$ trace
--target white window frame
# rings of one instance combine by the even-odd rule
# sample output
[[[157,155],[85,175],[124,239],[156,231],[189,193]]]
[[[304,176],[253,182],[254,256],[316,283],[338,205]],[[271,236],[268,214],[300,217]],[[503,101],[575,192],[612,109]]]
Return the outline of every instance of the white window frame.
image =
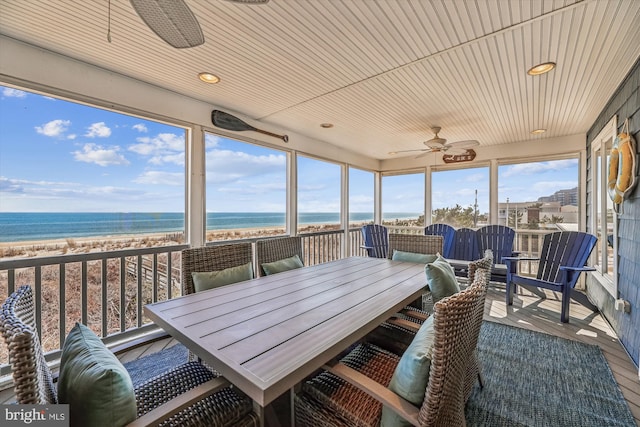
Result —
[[[599,157],[600,165],[600,175],[598,175],[598,169],[595,163],[597,159],[597,152],[606,147],[609,142],[612,145],[617,133],[617,116],[614,115],[592,142],[590,147],[592,163],[591,170],[591,205],[589,208],[591,214],[590,225],[591,229],[594,235],[597,231],[598,219],[598,207],[600,207],[600,223],[606,226],[607,222],[607,181],[608,167],[606,154]],[[597,270],[591,274],[602,286],[605,290],[616,299],[618,294],[617,273],[618,263],[616,262],[618,249],[617,233],[618,223],[617,217],[614,213],[613,220],[613,274],[610,274],[603,270],[602,266],[608,264],[604,257],[607,257],[607,238],[600,238],[597,243],[599,256],[592,255],[593,266]],[[597,200],[598,190],[598,185],[601,196],[600,200]]]

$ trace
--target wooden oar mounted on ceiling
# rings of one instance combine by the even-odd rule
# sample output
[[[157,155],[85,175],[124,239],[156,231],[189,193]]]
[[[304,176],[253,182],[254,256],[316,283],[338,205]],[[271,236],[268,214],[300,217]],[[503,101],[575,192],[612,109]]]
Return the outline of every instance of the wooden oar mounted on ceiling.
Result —
[[[253,131],[261,133],[281,139],[286,143],[289,139],[287,135],[280,135],[256,128],[248,124],[235,116],[219,110],[213,110],[211,115],[212,123],[216,126],[223,129],[234,131]]]

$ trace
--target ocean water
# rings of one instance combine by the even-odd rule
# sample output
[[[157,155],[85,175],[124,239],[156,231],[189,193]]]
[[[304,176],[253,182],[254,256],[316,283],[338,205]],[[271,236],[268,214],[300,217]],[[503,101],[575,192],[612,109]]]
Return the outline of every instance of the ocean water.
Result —
[[[184,213],[134,213],[0,213],[0,242],[13,242],[103,236],[113,236],[129,234],[144,234],[180,232],[184,230]],[[285,226],[285,214],[256,212],[240,213],[216,213],[207,213],[207,230]],[[299,213],[299,224],[339,223],[339,213]],[[356,222],[372,221],[373,217],[372,213],[351,213],[350,220]],[[421,214],[415,213],[386,213],[383,218],[416,218]]]

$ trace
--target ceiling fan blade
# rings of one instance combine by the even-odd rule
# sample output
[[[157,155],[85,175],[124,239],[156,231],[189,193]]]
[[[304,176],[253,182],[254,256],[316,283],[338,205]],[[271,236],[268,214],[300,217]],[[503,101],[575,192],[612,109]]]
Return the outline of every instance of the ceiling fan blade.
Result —
[[[459,147],[453,146],[451,146],[445,150],[446,154],[455,155],[461,155],[467,153],[467,149]]]
[[[476,140],[463,140],[465,141],[460,141],[452,142],[445,145],[451,148],[457,148],[462,149],[474,147],[479,145],[479,142]]]
[[[414,157],[414,159],[416,159],[424,157],[433,152],[436,152],[440,150],[433,150],[429,149],[431,150],[421,150],[423,151],[427,151],[423,153]]]
[[[390,152],[390,154],[392,153],[397,154],[401,153],[414,152],[419,152],[417,151],[424,152],[429,152],[433,150],[429,149],[413,149],[411,150],[406,150],[394,151]]]
[[[130,0],[133,7],[139,16],[152,31],[167,43],[176,48],[186,48],[198,46],[204,43],[204,37],[200,26],[195,16],[183,0]]]

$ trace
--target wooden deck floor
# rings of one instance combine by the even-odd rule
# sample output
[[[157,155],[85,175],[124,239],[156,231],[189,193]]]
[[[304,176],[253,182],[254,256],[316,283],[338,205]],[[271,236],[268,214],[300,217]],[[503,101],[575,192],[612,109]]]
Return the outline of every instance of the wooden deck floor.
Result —
[[[640,382],[636,368],[606,321],[599,315],[575,303],[571,304],[570,323],[564,325],[559,321],[560,301],[558,294],[547,291],[547,299],[543,300],[536,296],[525,291],[516,296],[513,306],[507,310],[504,300],[505,293],[504,287],[492,285],[489,290],[485,310],[485,319],[499,323],[515,326],[599,346],[602,350],[637,423],[640,427]],[[174,339],[168,338],[138,347],[120,355],[119,358],[123,363],[143,357],[176,344]],[[7,403],[13,401],[13,389],[0,391],[0,403]]]

